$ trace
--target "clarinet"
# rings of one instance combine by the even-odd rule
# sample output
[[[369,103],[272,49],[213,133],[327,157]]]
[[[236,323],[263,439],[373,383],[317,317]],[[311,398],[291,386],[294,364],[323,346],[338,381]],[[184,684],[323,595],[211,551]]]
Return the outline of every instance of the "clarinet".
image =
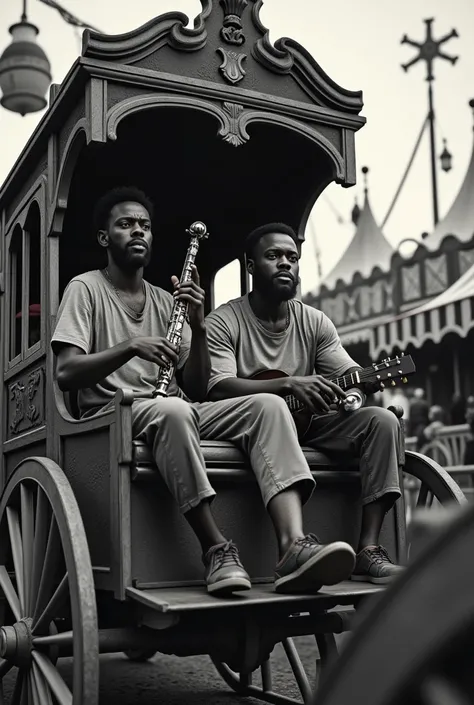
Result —
[[[187,252],[180,280],[180,284],[191,281],[191,269],[195,261],[199,248],[201,240],[207,239],[208,235],[207,229],[204,223],[197,221],[192,224],[186,231],[191,237],[190,243]],[[187,314],[188,307],[187,303],[179,300],[175,300],[170,319],[166,336],[167,340],[175,346],[178,353],[181,345],[182,335],[182,331]],[[174,366],[170,361],[168,364],[160,368],[157,378],[153,397],[159,396],[166,397],[168,388],[174,373]]]

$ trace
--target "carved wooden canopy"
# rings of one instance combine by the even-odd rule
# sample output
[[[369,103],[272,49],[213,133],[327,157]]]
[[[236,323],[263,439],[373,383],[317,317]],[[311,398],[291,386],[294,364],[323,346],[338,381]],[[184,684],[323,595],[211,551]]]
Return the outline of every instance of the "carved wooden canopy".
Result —
[[[0,191],[0,209],[14,210],[11,201],[18,201],[40,174],[47,176],[48,210],[47,233],[52,236],[67,235],[69,261],[79,268],[90,267],[95,255],[86,235],[92,228],[90,216],[95,201],[107,188],[134,183],[152,196],[158,211],[156,230],[168,235],[167,265],[175,271],[183,254],[171,248],[175,235],[181,249],[183,233],[193,220],[204,220],[216,238],[205,256],[211,272],[239,254],[245,234],[253,227],[272,220],[289,222],[304,240],[305,224],[316,198],[332,180],[349,187],[356,181],[354,134],[364,123],[361,93],[347,90],[335,84],[306,50],[292,39],[282,38],[273,45],[259,15],[264,0],[201,0],[202,9],[191,28],[183,13],[165,13],[132,32],[111,36],[85,30],[82,53],[60,86],[52,86],[50,107]],[[62,275],[67,279],[75,271],[61,264]]]

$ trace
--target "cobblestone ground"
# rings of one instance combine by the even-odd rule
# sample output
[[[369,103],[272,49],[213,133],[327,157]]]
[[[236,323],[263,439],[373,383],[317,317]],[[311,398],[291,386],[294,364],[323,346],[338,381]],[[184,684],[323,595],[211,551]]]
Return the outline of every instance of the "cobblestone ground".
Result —
[[[243,702],[249,705],[257,705],[261,701],[236,695],[221,678],[208,657],[202,656],[182,658],[158,654],[146,663],[133,663],[120,653],[101,656],[100,689],[100,705],[238,705]],[[273,690],[300,700],[299,692],[281,644],[276,646],[272,656],[273,680]],[[315,683],[317,650],[314,638],[308,637],[294,639],[311,682]],[[65,659],[61,664],[60,669],[65,680],[69,683],[72,664],[70,659]],[[6,705],[11,702],[12,689],[6,677],[4,684]],[[253,681],[259,685],[259,676]]]

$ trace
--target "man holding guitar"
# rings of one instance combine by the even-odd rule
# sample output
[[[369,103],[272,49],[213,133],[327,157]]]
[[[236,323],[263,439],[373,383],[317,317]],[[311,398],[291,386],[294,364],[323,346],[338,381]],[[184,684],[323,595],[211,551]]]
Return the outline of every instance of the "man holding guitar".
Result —
[[[253,278],[253,292],[219,307],[207,316],[206,323],[212,367],[208,389],[209,399],[216,401],[249,395],[272,394],[284,399],[293,415],[288,414],[288,422],[303,444],[340,457],[355,456],[360,459],[363,510],[360,540],[352,579],[383,583],[388,582],[403,569],[393,563],[378,541],[384,517],[400,494],[399,475],[401,436],[398,420],[392,412],[378,407],[365,407],[352,412],[338,410],[348,397],[344,389],[356,388],[364,394],[380,389],[380,382],[412,371],[399,369],[402,365],[400,360],[385,363],[390,371],[376,367],[363,370],[351,358],[342,346],[334,325],[325,314],[295,299],[299,273],[299,256],[296,234],[286,224],[272,223],[254,230],[246,240],[247,267]],[[284,526],[289,537],[301,534],[301,506],[308,498],[307,483],[300,487],[297,482],[284,491],[274,495],[268,505],[270,516],[275,515],[275,525]],[[279,444],[278,467],[271,468],[276,488],[288,488],[294,467],[301,467],[305,455],[293,446],[282,453],[278,438],[266,437],[265,442]],[[285,555],[281,555],[276,575],[285,562]],[[268,457],[275,458],[274,448],[268,447]]]

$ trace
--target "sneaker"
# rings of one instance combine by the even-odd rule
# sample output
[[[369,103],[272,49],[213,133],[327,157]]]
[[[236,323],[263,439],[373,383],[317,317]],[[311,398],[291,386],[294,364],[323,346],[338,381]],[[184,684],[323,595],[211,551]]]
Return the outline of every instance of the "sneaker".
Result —
[[[383,584],[388,583],[403,572],[404,568],[393,563],[384,547],[380,546],[368,547],[359,552],[356,557],[356,564],[351,579],[355,581],[367,581],[376,584]]]
[[[235,591],[247,590],[251,588],[251,581],[240,560],[237,547],[230,540],[228,542],[211,547],[207,553],[203,556],[203,561],[205,565],[205,577],[208,593],[215,595],[222,595],[229,594]]]
[[[282,593],[316,592],[324,585],[332,585],[349,578],[355,564],[355,553],[349,544],[339,541],[325,545],[321,544],[315,534],[309,534],[303,538],[295,540],[275,569],[275,591]]]

